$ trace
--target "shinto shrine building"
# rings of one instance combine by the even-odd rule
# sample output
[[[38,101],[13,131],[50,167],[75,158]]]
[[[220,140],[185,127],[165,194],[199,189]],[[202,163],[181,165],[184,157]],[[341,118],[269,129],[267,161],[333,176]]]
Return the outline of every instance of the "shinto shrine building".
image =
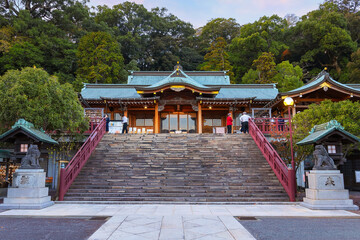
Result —
[[[180,65],[176,65],[174,71],[170,72],[164,71],[136,71],[131,73],[126,84],[86,84],[80,95],[80,99],[85,109],[101,109],[103,114],[109,114],[112,120],[120,120],[122,114],[128,116],[130,129],[143,129],[151,133],[212,133],[214,128],[226,126],[226,117],[229,112],[236,120],[233,125],[240,126],[238,115],[245,111],[249,112],[252,108],[260,108],[274,99],[279,94],[275,84],[230,84],[229,76],[223,71],[184,71]]]

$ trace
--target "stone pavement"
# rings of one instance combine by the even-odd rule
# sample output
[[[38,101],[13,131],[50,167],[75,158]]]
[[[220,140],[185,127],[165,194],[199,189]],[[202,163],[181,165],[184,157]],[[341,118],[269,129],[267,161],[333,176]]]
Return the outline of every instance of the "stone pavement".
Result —
[[[10,210],[0,213],[0,216],[14,216],[63,217],[96,216],[110,216],[111,218],[98,229],[89,239],[96,240],[109,239],[124,239],[129,240],[134,239],[138,240],[145,239],[164,239],[168,240],[177,239],[239,239],[243,240],[250,239],[256,239],[233,216],[277,217],[316,217],[357,218],[360,216],[351,212],[340,210],[310,210],[295,204],[280,204],[276,205],[268,204],[246,204],[242,205],[230,204],[211,204],[207,205],[203,204],[60,204],[58,203],[43,210]]]

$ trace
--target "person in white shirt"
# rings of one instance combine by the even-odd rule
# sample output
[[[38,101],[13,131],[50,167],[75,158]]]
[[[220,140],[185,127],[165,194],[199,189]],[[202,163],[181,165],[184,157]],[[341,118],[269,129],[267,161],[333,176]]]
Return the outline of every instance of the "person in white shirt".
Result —
[[[250,118],[250,116],[245,113],[247,112],[243,112],[243,114],[240,118],[241,126],[242,126],[241,131],[244,133],[249,133],[248,122]]]
[[[124,115],[122,119],[123,125],[122,134],[126,133],[125,132],[125,130],[127,134],[128,132],[128,127],[127,129],[128,125],[128,118]]]

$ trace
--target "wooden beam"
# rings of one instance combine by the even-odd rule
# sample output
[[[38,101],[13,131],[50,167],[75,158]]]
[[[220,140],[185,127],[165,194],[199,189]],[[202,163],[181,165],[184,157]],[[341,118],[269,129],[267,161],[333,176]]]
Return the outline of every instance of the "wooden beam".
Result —
[[[321,98],[297,98],[296,97],[295,102],[320,102],[326,100],[323,98],[319,99]]]

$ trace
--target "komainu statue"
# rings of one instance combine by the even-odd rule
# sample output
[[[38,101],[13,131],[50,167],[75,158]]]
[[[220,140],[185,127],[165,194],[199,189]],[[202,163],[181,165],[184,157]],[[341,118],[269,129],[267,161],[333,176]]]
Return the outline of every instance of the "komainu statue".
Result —
[[[332,158],[331,158],[323,145],[316,145],[313,153],[314,165],[313,170],[336,170],[336,167]]]
[[[22,158],[20,168],[23,169],[41,168],[39,164],[39,158],[41,153],[40,152],[37,145],[30,145],[30,147],[28,149],[26,156]]]

